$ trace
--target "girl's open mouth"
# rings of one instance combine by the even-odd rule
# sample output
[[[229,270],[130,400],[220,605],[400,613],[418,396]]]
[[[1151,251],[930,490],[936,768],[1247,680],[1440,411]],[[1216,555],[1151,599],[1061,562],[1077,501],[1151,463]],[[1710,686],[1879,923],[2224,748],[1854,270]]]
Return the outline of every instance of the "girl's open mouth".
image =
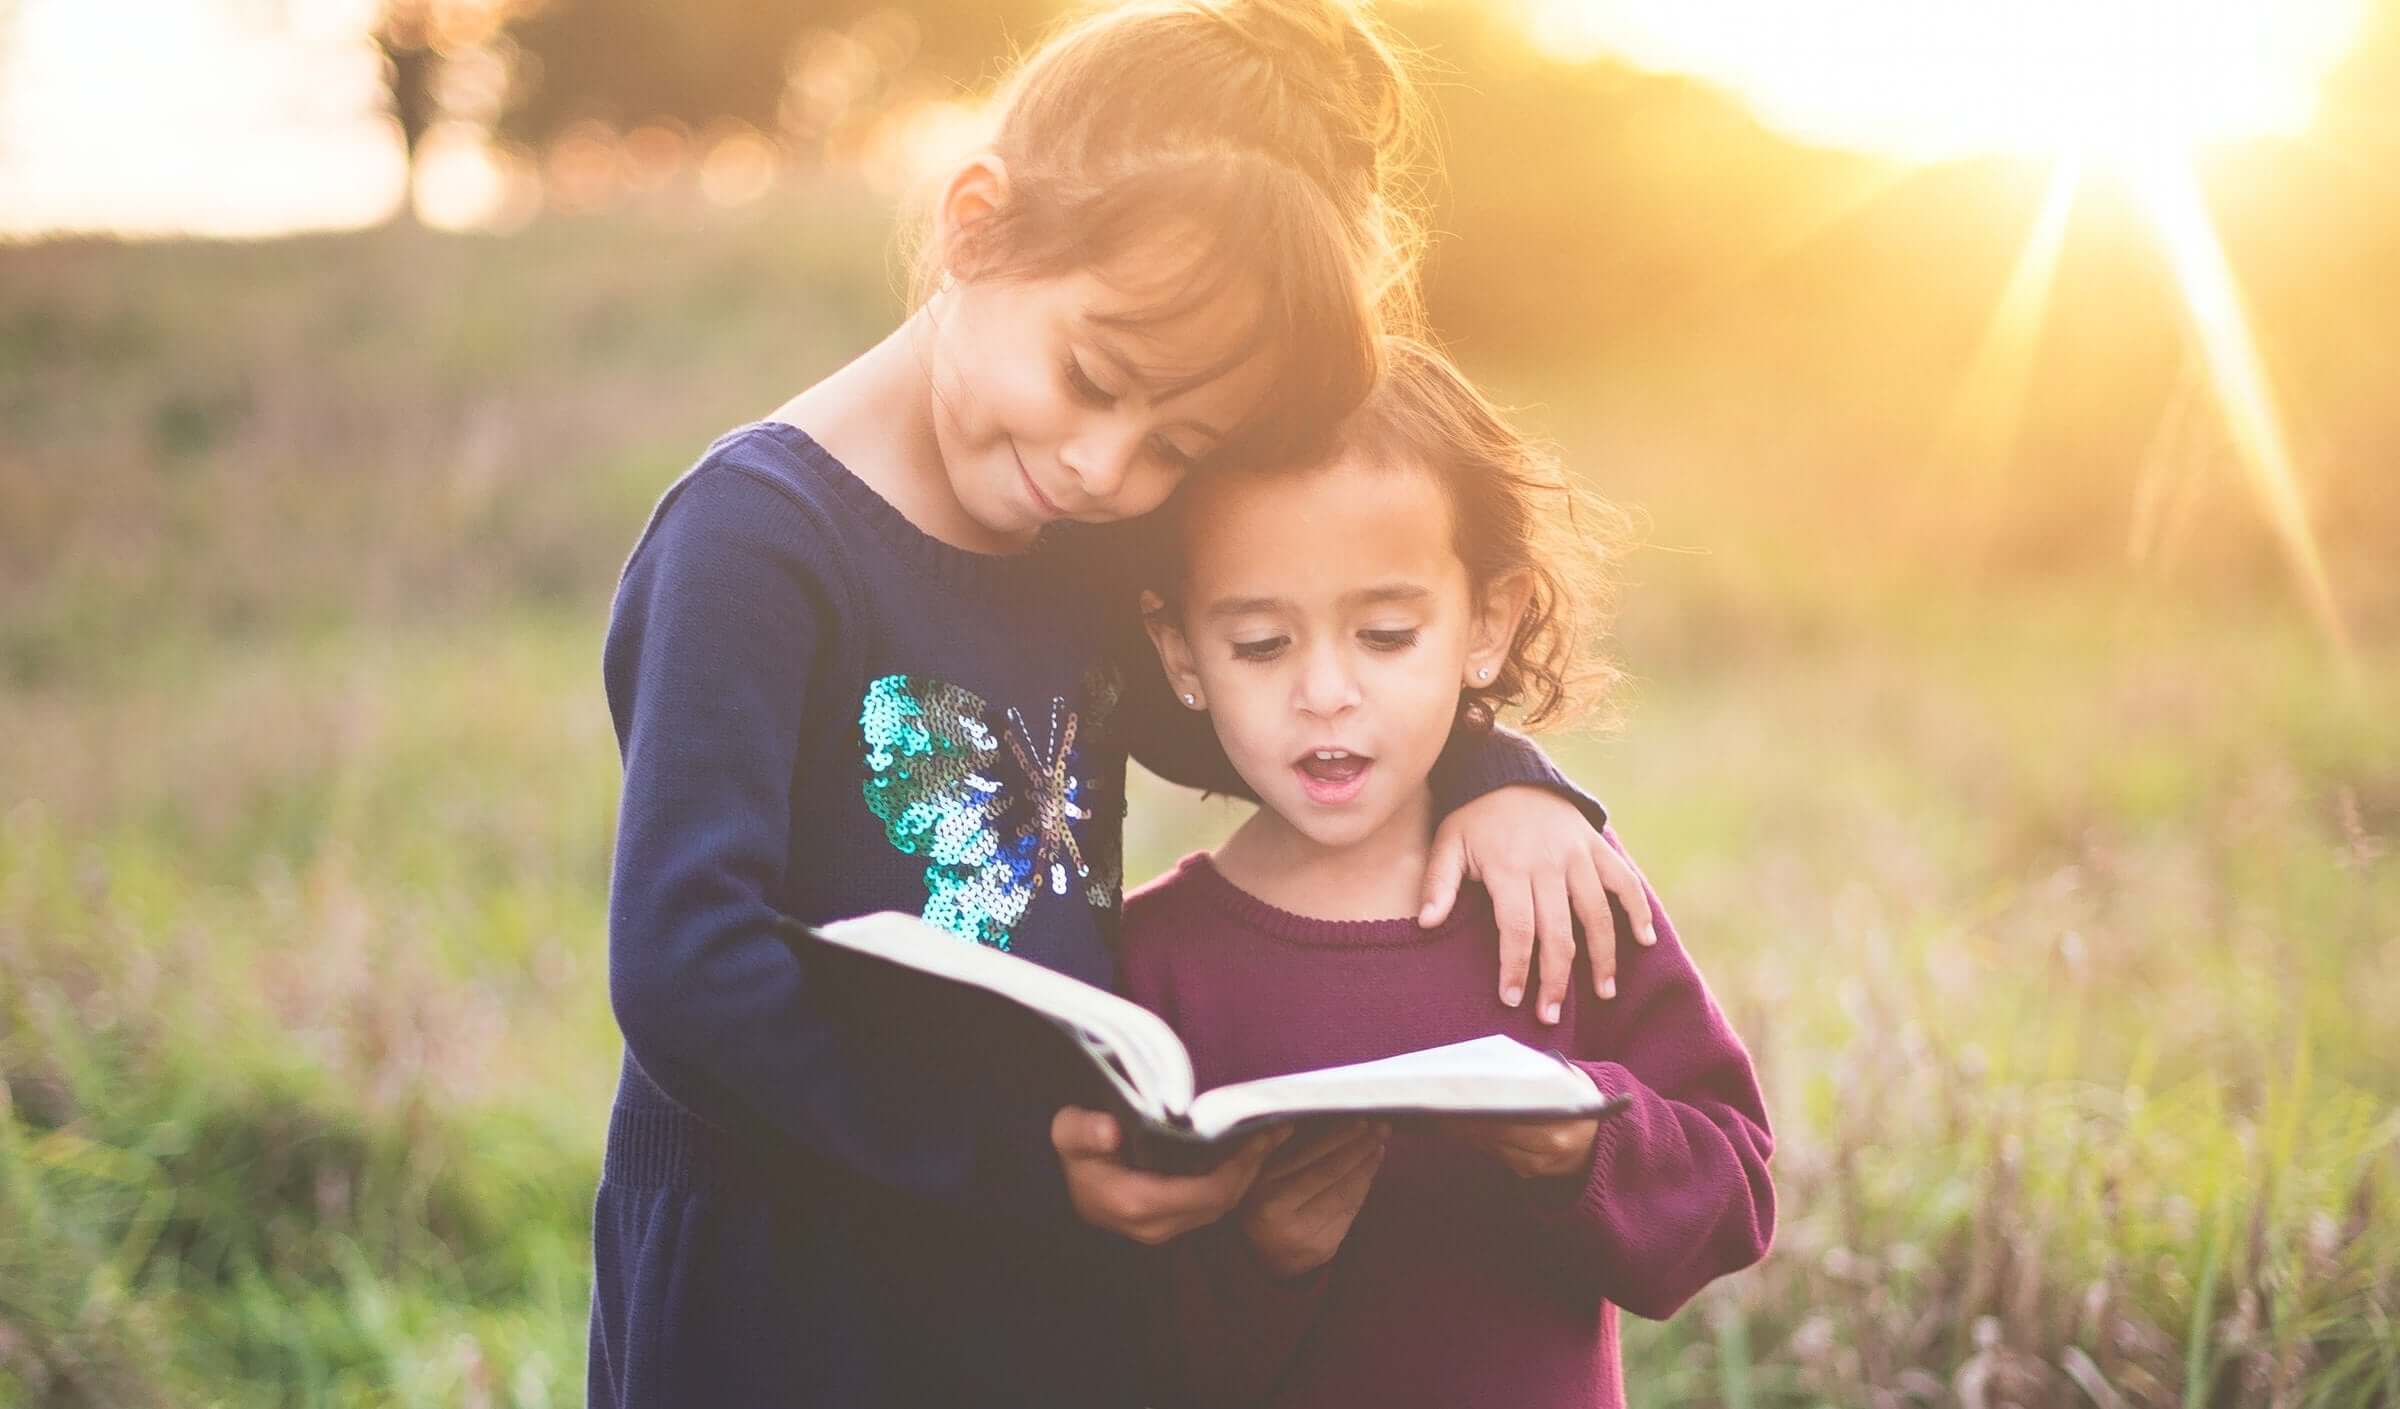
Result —
[[[1339,805],[1356,797],[1363,788],[1366,775],[1373,762],[1371,757],[1339,749],[1313,749],[1295,761],[1294,767],[1310,800],[1320,805]]]

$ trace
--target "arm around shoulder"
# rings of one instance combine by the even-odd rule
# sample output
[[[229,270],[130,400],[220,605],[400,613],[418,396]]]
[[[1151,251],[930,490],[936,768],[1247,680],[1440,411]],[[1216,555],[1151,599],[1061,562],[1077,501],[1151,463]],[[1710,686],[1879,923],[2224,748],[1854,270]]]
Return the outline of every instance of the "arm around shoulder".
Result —
[[[1595,832],[1608,825],[1607,808],[1568,778],[1532,738],[1496,724],[1485,730],[1458,729],[1439,759],[1431,779],[1438,810],[1445,814],[1500,788],[1523,785],[1547,788],[1578,807]]]

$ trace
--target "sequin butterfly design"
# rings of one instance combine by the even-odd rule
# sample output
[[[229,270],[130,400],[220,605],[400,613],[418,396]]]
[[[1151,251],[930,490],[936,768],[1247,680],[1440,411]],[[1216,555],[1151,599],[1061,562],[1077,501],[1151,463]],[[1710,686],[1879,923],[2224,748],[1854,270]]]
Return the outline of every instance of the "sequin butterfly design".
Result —
[[[891,673],[869,683],[859,720],[867,770],[863,795],[896,849],[926,861],[927,902],[923,918],[965,938],[1005,950],[1039,887],[1063,896],[1075,888],[1095,910],[1115,911],[1121,886],[1121,782],[1110,797],[1106,732],[1120,693],[1114,673],[1096,667],[1083,681],[1080,712],[1062,698],[1051,699],[1047,721],[1031,722],[1015,706],[999,712],[972,691],[927,677]]]

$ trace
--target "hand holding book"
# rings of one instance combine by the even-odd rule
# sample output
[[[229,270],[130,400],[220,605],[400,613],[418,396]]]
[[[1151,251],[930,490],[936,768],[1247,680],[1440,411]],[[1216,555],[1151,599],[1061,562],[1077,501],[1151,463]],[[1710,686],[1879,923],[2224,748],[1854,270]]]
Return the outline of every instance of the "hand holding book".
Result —
[[[1472,1117],[1528,1122],[1597,1120],[1624,1108],[1625,1096],[1598,1090],[1582,1068],[1499,1035],[1362,1062],[1197,1090],[1188,1052],[1161,1018],[1117,995],[1009,954],[960,939],[909,914],[884,913],[817,927],[786,923],[780,935],[805,966],[839,996],[863,1049],[922,1064],[951,1047],[944,1064],[1061,1114],[1051,1130],[1076,1206],[1089,1222],[1158,1241],[1220,1215],[1239,1201],[1266,1155],[1260,1136],[1302,1125],[1305,1135],[1340,1121]],[[878,1046],[886,1033],[908,1033],[904,1048]]]
[[[1582,1175],[1589,1171],[1599,1130],[1598,1119],[1523,1121],[1472,1118],[1447,1120],[1442,1127],[1446,1134],[1492,1155],[1520,1178],[1556,1178]]]
[[[1217,1220],[1245,1198],[1269,1156],[1292,1132],[1288,1126],[1255,1133],[1214,1170],[1192,1175],[1161,1174],[1133,1168],[1122,1162],[1123,1137],[1117,1118],[1103,1112],[1065,1106],[1053,1118],[1051,1135],[1076,1213],[1087,1223],[1153,1246]]]
[[[1241,1205],[1241,1228],[1262,1266],[1276,1278],[1289,1279],[1312,1271],[1333,1259],[1364,1203],[1390,1144],[1390,1126],[1348,1121],[1294,1141],[1268,1162]]]

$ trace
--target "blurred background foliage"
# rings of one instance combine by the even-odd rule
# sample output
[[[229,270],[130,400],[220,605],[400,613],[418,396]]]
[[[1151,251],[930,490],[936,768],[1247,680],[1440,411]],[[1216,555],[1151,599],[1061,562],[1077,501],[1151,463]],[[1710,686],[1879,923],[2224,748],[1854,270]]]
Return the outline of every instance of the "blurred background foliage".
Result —
[[[1996,426],[1972,399],[2051,174],[2016,158],[1925,165],[1795,144],[1711,86],[1540,49],[1506,11],[1428,3],[1384,11],[1432,66],[1442,159],[1428,287],[1437,325],[1596,488],[1644,517],[1613,645],[1634,676],[1618,731],[1549,742],[1611,806],[1771,1084],[1784,1215],[1777,1253],[1662,1327],[1629,1327],[1627,1382],[1640,1405],[2360,1405],[2400,1403],[2400,866],[2400,500],[2387,291],[2400,262],[2395,16],[2376,8],[2307,138],[2215,153],[2205,188],[2297,466],[2347,648],[2314,615],[2223,412],[2184,294],[2129,197],[2093,182],[2072,206],[2016,398]],[[886,330],[901,310],[894,224],[910,172],[1046,7],[652,5],[606,0],[511,10],[426,0],[377,12],[391,104],[417,155],[416,201],[384,227],[258,242],[54,240],[0,246],[0,1404],[568,1404],[580,1399],[589,1202],[618,1044],[604,994],[605,897],[617,772],[596,662],[614,574],[657,493],[719,430],[758,415]],[[1230,810],[1145,785],[1128,836],[1132,875],[1222,834]],[[473,220],[449,188],[464,144],[487,154]]]

